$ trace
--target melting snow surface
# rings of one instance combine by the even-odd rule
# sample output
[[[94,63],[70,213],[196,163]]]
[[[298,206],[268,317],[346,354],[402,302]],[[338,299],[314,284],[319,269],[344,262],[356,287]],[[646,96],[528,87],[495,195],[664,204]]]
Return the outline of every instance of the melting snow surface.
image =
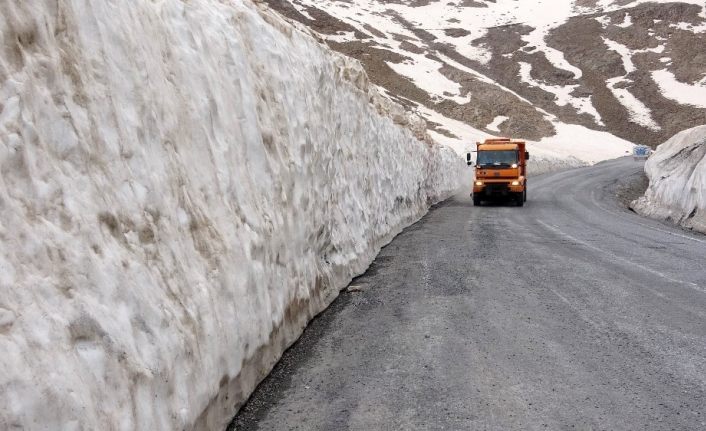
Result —
[[[13,55],[0,55],[0,309],[0,428],[64,430],[223,430],[231,415],[312,317],[323,309],[352,278],[366,269],[382,245],[456,188],[465,166],[454,152],[426,141],[421,121],[407,116],[371,88],[360,65],[339,55],[250,2],[196,1],[70,2],[4,2],[0,22],[0,47],[13,46]]]
[[[465,104],[470,102],[470,95],[462,96],[460,84],[445,77],[439,70],[442,64],[434,60],[421,56],[416,56],[414,61],[405,61],[401,63],[397,63],[387,62],[388,66],[398,73],[403,76],[409,77],[415,85],[425,91],[437,100],[441,101],[446,98],[454,101],[460,104]]]
[[[532,86],[537,87],[556,96],[554,101],[557,106],[565,106],[568,104],[575,108],[578,113],[587,113],[594,117],[596,124],[604,125],[600,115],[591,102],[591,97],[580,98],[570,95],[579,85],[550,85],[537,81],[531,76],[532,64],[524,62],[519,62],[520,68],[519,74],[522,80]]]
[[[583,126],[560,123],[555,123],[556,135],[542,140],[533,145],[557,157],[568,158],[574,157],[586,163],[594,163],[611,158],[617,158],[631,153],[634,144],[609,133],[590,129]]]
[[[553,121],[556,131],[555,135],[537,142],[528,141],[528,145],[538,157],[533,157],[531,165],[536,165],[531,174],[536,174],[561,167],[568,167],[594,163],[604,160],[623,156],[631,152],[634,144],[606,132],[597,131],[578,125],[569,125]],[[490,137],[487,133],[469,126],[464,123],[445,117],[437,112],[422,106],[417,106],[417,112],[424,118],[431,122],[442,124],[445,129],[457,137],[452,139],[441,133],[430,132],[435,139],[453,148],[460,154],[475,150],[475,143]],[[493,123],[499,121],[504,117],[497,117]]]
[[[619,24],[615,25],[618,27],[625,28],[632,26],[633,22],[632,23],[632,18],[630,14],[626,14],[623,22]]]
[[[497,116],[491,123],[486,126],[486,129],[496,132],[500,133],[500,131],[498,127],[504,123],[505,121],[509,119],[509,117],[503,116]]]
[[[706,108],[706,84],[706,80],[693,84],[688,84],[677,80],[673,73],[667,70],[658,70],[652,72],[652,78],[658,85],[664,96],[681,104],[686,104],[702,108]]]
[[[669,219],[690,228],[706,233],[706,125],[681,132],[659,146],[646,162],[645,171],[649,178],[650,183],[645,195],[632,203],[632,207],[641,214],[660,219]]]
[[[644,127],[657,131],[662,129],[653,118],[651,110],[641,101],[631,93],[628,89],[620,87],[621,84],[631,84],[632,80],[626,77],[637,69],[632,60],[632,56],[637,53],[649,52],[660,53],[664,52],[664,44],[655,48],[639,50],[631,50],[624,45],[606,38],[603,38],[605,44],[612,50],[620,54],[626,74],[621,77],[617,77],[607,80],[607,85],[619,102],[626,108],[631,121]]]

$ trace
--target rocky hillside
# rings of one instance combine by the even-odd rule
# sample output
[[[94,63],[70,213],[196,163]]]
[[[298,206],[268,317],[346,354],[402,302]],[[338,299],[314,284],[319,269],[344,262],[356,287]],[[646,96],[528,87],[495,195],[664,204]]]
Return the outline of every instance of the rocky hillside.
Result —
[[[550,151],[583,141],[604,141],[608,145],[621,145],[625,142],[596,132],[605,132],[628,141],[656,146],[680,130],[706,123],[706,1],[654,2],[619,0],[541,0],[532,2],[503,0],[266,0],[275,10],[316,30],[332,48],[363,61],[373,82],[385,88],[395,99],[425,116],[435,128],[435,137],[460,149],[481,134],[520,136],[545,143]],[[584,160],[599,156],[607,149],[598,148],[588,154],[568,152]]]

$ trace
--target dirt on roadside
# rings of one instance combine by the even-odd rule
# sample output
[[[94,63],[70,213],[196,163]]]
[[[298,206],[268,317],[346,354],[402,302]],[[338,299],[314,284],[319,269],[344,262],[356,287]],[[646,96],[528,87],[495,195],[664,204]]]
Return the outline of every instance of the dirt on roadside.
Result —
[[[621,178],[612,185],[613,192],[621,204],[626,208],[630,208],[631,202],[643,195],[649,186],[649,180],[643,169],[641,171],[629,176]]]

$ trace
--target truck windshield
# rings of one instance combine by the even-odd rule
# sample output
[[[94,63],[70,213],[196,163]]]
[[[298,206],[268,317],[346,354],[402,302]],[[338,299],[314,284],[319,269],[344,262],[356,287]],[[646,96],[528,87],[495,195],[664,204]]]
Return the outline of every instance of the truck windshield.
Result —
[[[483,150],[478,152],[477,161],[477,166],[509,166],[518,162],[518,155],[516,150],[492,151]]]

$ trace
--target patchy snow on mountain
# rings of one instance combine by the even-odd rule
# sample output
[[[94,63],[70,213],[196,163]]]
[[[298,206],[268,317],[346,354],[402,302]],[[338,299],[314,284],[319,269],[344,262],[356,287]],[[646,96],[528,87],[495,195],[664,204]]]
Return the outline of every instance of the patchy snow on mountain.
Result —
[[[652,117],[652,111],[641,101],[628,90],[618,86],[627,82],[623,77],[618,77],[607,80],[608,86],[615,96],[626,109],[628,111],[630,120],[635,123],[653,130],[658,130],[661,128]]]
[[[675,222],[691,229],[706,233],[706,125],[683,131],[659,146],[646,163],[645,170],[650,182],[644,196],[634,201],[630,206],[639,213],[651,217]]]
[[[545,138],[529,147],[534,146],[555,157],[570,159],[574,158],[588,164],[593,164],[603,160],[616,158],[630,154],[634,146],[631,142],[624,140],[606,132],[589,129],[583,126],[555,123],[556,132],[555,136]]]
[[[501,125],[507,120],[509,119],[509,117],[503,116],[497,116],[491,123],[486,126],[486,129],[491,131],[494,132],[499,132],[501,131],[497,128]]]
[[[633,24],[631,15],[628,13],[626,13],[625,16],[624,21],[621,23],[620,24],[616,24],[616,26],[622,28],[626,28],[632,26]]]
[[[587,113],[593,116],[597,124],[604,125],[600,115],[591,102],[591,97],[575,97],[571,95],[579,85],[568,85],[564,86],[558,85],[549,85],[535,80],[532,76],[532,65],[525,62],[519,62],[520,70],[520,76],[523,81],[534,87],[538,87],[547,92],[554,94],[555,98],[554,102],[559,106],[565,106],[568,104],[575,108],[578,113]]]
[[[594,130],[578,125],[569,125],[558,122],[554,124],[556,132],[554,136],[537,141],[527,140],[528,147],[532,152],[532,158],[529,164],[529,170],[532,175],[591,164],[604,160],[624,156],[630,154],[634,145],[630,142],[604,132]],[[464,123],[444,117],[438,113],[422,106],[417,106],[415,110],[418,114],[431,123],[444,124],[443,133],[433,131],[429,131],[430,135],[437,141],[450,147],[460,154],[476,151],[476,143],[492,137],[501,137],[500,133],[492,134],[471,127]],[[500,115],[487,127],[488,131],[498,126],[509,119]],[[449,137],[447,132],[451,133],[455,137]]]
[[[603,38],[604,43],[612,50],[620,54],[626,74],[624,76],[612,78],[606,81],[609,89],[611,90],[617,99],[628,111],[630,120],[649,129],[657,131],[662,129],[653,118],[651,110],[629,90],[622,86],[626,84],[631,84],[634,82],[627,76],[638,70],[631,58],[637,53],[651,52],[662,53],[665,46],[661,45],[654,49],[636,50],[632,50],[621,44],[606,38]]]
[[[652,77],[662,90],[665,97],[676,101],[682,104],[686,104],[702,108],[706,108],[706,78],[692,85],[680,81],[668,70],[661,69],[652,72]]]
[[[440,129],[427,131],[434,139],[434,140],[451,148],[459,154],[464,154],[475,149],[475,144],[489,135],[485,132],[474,128],[465,123],[445,117],[439,113],[421,105],[417,105],[414,111],[428,122],[443,125]]]
[[[449,79],[439,72],[441,65],[436,61],[430,60],[420,55],[416,60],[411,60],[400,63],[387,63],[391,68],[397,72],[410,78],[417,86],[425,91],[437,100],[442,100],[448,98],[460,104],[470,103],[470,97],[460,95],[462,90],[460,84]]]
[[[454,151],[434,144],[426,134],[424,122],[378,94],[358,62],[339,55],[262,7],[247,1],[149,2],[61,1],[4,1],[0,25],[0,263],[0,430],[221,430],[310,319],[328,305],[353,276],[361,274],[386,242],[457,188],[466,166]]]
[[[467,146],[466,136],[452,131],[470,128],[483,134],[511,136],[541,143],[550,138],[558,139],[555,125],[572,125],[617,136],[623,141],[655,145],[682,129],[706,122],[706,110],[692,100],[674,96],[675,85],[660,73],[651,73],[664,69],[676,77],[678,82],[698,89],[706,73],[706,57],[688,54],[703,43],[701,29],[706,24],[704,0],[671,1],[563,0],[518,1],[514,0],[424,0],[265,0],[273,8],[319,32],[335,49],[361,60],[375,83],[385,88],[389,95],[414,110],[418,104],[439,114],[430,126],[433,136],[459,149]],[[290,1],[307,11],[315,20],[306,19],[287,6]],[[574,139],[564,141],[561,154],[573,154]],[[492,124],[498,116],[507,117],[501,124]],[[590,160],[601,160],[601,156],[595,152]],[[576,148],[576,154],[586,151]]]

